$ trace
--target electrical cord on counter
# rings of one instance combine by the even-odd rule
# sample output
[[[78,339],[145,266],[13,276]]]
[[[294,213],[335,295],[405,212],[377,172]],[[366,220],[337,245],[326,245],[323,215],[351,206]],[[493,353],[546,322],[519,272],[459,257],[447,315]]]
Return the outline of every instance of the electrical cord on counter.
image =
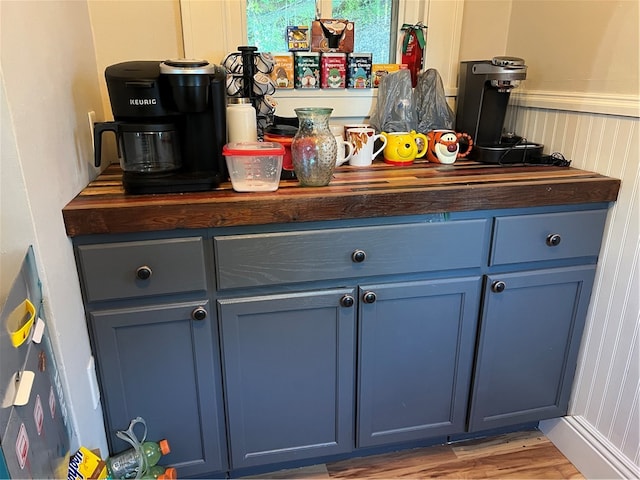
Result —
[[[567,160],[560,152],[555,152],[549,155],[541,155],[534,164],[539,164],[544,165],[565,167],[569,167],[571,163],[571,160]]]
[[[500,165],[506,165],[503,163],[503,159],[510,153],[519,145],[523,143],[527,144],[526,143],[526,138],[524,137],[520,137],[517,141],[513,142],[511,147],[507,150],[503,152],[498,161],[499,166]],[[526,146],[525,148],[525,153],[526,151]],[[524,151],[523,154],[524,156]]]
[[[549,155],[541,155],[534,157],[530,157],[528,162],[517,162],[523,165],[543,165],[565,167],[569,167],[571,163],[571,160],[567,160],[560,152],[555,152]],[[504,164],[502,160],[519,145],[526,144],[523,153],[523,158],[527,149],[526,145],[527,141],[525,137],[521,137],[518,141],[514,142],[512,146],[502,154],[498,162],[501,165],[513,165],[513,163]]]

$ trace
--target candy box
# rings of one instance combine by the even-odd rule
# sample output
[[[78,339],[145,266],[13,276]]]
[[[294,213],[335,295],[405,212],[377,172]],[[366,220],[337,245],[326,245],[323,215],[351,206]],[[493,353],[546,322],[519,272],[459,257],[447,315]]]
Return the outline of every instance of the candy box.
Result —
[[[372,53],[352,53],[347,55],[347,87],[356,89],[371,88],[372,86]]]
[[[349,53],[353,52],[354,46],[354,23],[345,19],[320,19],[312,22],[311,43],[311,51],[324,53],[331,52]]]
[[[272,54],[275,64],[270,76],[278,89],[294,89],[294,58],[293,53],[289,52],[284,53],[274,53]]]
[[[308,34],[309,26],[287,26],[286,33],[286,40],[289,51],[309,51],[309,43]]]
[[[321,88],[346,88],[346,54],[342,53],[323,53],[321,57]]]
[[[80,447],[78,451],[70,458],[67,480],[91,480],[106,479],[108,475],[106,464],[99,456],[90,450],[84,447]]]
[[[296,52],[294,59],[294,84],[296,89],[315,89],[320,87],[320,53],[316,52]]]
[[[372,64],[372,86],[378,89],[381,78],[391,73],[399,70],[402,68],[407,68],[407,66],[403,64]]]

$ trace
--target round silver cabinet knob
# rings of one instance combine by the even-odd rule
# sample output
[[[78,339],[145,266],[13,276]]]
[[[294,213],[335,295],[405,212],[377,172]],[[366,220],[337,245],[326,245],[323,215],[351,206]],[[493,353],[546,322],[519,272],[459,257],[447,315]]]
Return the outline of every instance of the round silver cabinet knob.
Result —
[[[152,274],[152,270],[149,266],[145,265],[141,266],[136,269],[136,277],[141,280],[146,280],[150,278]]]
[[[559,245],[561,241],[561,236],[558,234],[551,234],[547,236],[546,240],[546,244],[551,247]]]
[[[206,309],[202,307],[197,307],[192,311],[191,316],[193,320],[201,321],[207,318],[208,313]]]
[[[364,293],[362,298],[363,298],[364,303],[371,304],[375,302],[377,298],[376,294],[374,292],[368,291]]]
[[[491,286],[491,290],[495,293],[500,293],[504,291],[506,287],[506,283],[503,281],[494,281]]]
[[[351,307],[355,304],[355,300],[353,296],[351,295],[345,295],[341,298],[340,303],[340,305],[344,307]]]
[[[351,257],[353,262],[356,263],[361,263],[365,261],[366,257],[366,252],[362,250],[358,249],[353,252]]]

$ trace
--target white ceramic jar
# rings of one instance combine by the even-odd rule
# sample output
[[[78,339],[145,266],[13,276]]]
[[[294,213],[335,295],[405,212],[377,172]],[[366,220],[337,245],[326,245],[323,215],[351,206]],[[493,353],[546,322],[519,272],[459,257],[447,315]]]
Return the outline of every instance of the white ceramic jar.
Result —
[[[253,142],[257,141],[257,128],[256,111],[248,98],[240,98],[232,97],[228,99],[228,104],[226,109],[227,125],[227,143],[242,142]]]

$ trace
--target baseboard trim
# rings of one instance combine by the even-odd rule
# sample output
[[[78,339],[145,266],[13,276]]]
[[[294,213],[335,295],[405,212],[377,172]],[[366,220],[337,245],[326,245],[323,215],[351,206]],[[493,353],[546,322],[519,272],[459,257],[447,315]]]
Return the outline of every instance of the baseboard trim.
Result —
[[[635,479],[640,478],[640,468],[628,459],[623,453],[601,434],[582,417],[577,416],[541,421],[539,425],[540,429],[550,440],[576,467],[587,479]]]

